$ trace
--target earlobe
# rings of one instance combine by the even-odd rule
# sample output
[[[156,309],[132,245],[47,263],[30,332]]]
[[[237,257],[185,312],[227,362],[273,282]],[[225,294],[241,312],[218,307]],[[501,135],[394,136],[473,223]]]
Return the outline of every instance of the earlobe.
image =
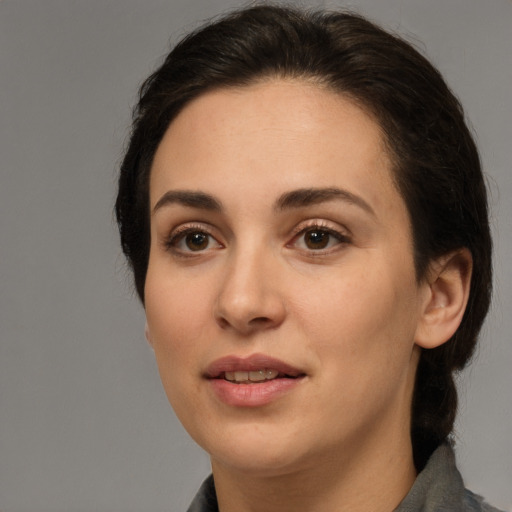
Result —
[[[422,348],[430,349],[441,345],[450,339],[458,328],[462,320],[469,297],[472,271],[472,259],[470,251],[466,247],[454,252],[444,255],[431,263],[426,279],[427,292],[419,324],[416,332],[415,343]]]

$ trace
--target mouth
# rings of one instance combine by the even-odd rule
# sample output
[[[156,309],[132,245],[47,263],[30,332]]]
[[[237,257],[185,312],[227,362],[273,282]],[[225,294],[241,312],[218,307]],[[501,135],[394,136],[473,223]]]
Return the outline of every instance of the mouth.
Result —
[[[277,359],[260,354],[254,354],[245,358],[234,356],[228,356],[214,361],[207,369],[205,375],[206,379],[222,379],[231,383],[238,384],[255,384],[270,381],[277,379],[298,379],[306,375],[303,371]]]
[[[304,371],[277,359],[260,354],[254,354],[248,357],[228,356],[214,361],[207,369],[204,376],[217,399],[230,407],[243,408],[255,408],[265,406],[286,396],[301,387],[300,383],[304,382],[307,375]]]
[[[288,378],[295,379],[300,377],[302,375],[297,375],[295,376],[282,373],[274,369],[260,369],[260,370],[224,372],[217,378],[222,378],[229,382],[240,384],[251,384],[264,382],[280,378]]]

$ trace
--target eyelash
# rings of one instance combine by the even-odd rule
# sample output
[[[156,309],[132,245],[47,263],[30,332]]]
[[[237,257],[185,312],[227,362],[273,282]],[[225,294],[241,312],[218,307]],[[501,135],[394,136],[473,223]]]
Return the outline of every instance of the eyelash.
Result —
[[[309,255],[320,256],[335,251],[337,246],[341,245],[345,245],[351,242],[351,237],[347,234],[339,231],[329,226],[323,221],[316,221],[311,221],[306,225],[299,225],[296,229],[292,237],[291,241],[285,245],[289,248],[296,248]],[[205,252],[206,249],[211,249],[210,244],[214,241],[218,248],[224,247],[209,231],[207,227],[199,225],[187,225],[181,226],[171,233],[164,242],[165,249],[172,252],[179,257],[193,257]],[[331,244],[331,238],[334,238],[336,242],[334,246],[323,248],[319,248],[297,247],[297,242],[308,233],[315,231],[328,236],[327,246]],[[179,244],[185,240],[187,236],[192,234],[204,235],[207,239],[207,246],[196,251],[190,249],[178,248]]]
[[[199,254],[205,251],[201,250],[197,251],[182,249],[177,246],[186,239],[187,235],[196,234],[200,234],[206,236],[208,239],[208,246],[213,239],[220,248],[223,245],[215,239],[215,238],[204,225],[185,225],[179,227],[170,234],[164,242],[165,249],[174,253],[175,255],[183,257],[193,257],[196,253]]]
[[[309,233],[316,231],[320,233],[325,234],[336,240],[336,244],[330,247],[314,249],[310,248],[299,248],[309,255],[316,256],[321,256],[336,250],[337,246],[349,244],[351,242],[351,238],[349,234],[340,232],[340,231],[332,228],[323,221],[314,220],[316,221],[311,221],[306,225],[299,225],[292,239],[292,241],[287,244],[287,247],[292,247],[296,245],[296,242]],[[331,242],[330,238],[327,243],[328,244],[332,243]]]

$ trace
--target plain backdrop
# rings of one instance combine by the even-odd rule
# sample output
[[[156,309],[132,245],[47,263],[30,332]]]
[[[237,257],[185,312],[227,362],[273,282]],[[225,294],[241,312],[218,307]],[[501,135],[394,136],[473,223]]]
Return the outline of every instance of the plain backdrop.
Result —
[[[207,457],[193,444],[175,418],[162,390],[151,350],[144,340],[144,314],[134,295],[121,253],[112,213],[117,168],[128,131],[130,112],[140,83],[160,61],[172,43],[205,19],[241,4],[233,0],[0,0],[0,499],[2,512],[43,511],[184,511],[209,468]],[[512,122],[512,2],[508,0],[362,0],[350,3],[311,1],[308,6],[350,6],[415,43],[439,68],[462,101],[477,138],[489,184],[496,249],[494,302],[475,362],[461,379],[461,409],[457,427],[457,458],[468,486],[502,509],[512,510],[512,343],[512,295],[511,168]]]

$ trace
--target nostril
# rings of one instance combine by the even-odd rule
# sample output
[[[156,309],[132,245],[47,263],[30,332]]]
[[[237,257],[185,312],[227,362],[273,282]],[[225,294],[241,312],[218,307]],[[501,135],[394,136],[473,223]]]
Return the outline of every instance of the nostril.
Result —
[[[270,322],[270,318],[268,318],[265,316],[260,316],[256,318],[253,318],[249,323],[261,324],[263,323]]]
[[[222,329],[224,329],[228,328],[230,324],[229,323],[225,318],[221,317],[217,319],[217,321],[219,325]]]
[[[256,330],[263,330],[279,326],[283,321],[286,315],[286,311],[280,297],[276,293],[271,294],[264,290],[260,290],[257,294],[252,288],[244,294],[240,293],[234,293],[233,289],[224,288],[218,298],[213,309],[213,314],[218,326],[224,330],[231,328],[241,333],[248,334]]]
[[[256,325],[260,325],[265,324],[271,322],[271,321],[269,318],[265,317],[258,317],[251,320],[250,320],[249,324]]]
[[[238,322],[235,318],[231,318],[222,316],[218,316],[216,320],[221,329],[228,329],[233,326],[236,330],[251,332],[254,330],[265,329],[271,326],[274,322],[271,318],[264,316],[257,317],[253,318],[248,321],[242,321]]]

